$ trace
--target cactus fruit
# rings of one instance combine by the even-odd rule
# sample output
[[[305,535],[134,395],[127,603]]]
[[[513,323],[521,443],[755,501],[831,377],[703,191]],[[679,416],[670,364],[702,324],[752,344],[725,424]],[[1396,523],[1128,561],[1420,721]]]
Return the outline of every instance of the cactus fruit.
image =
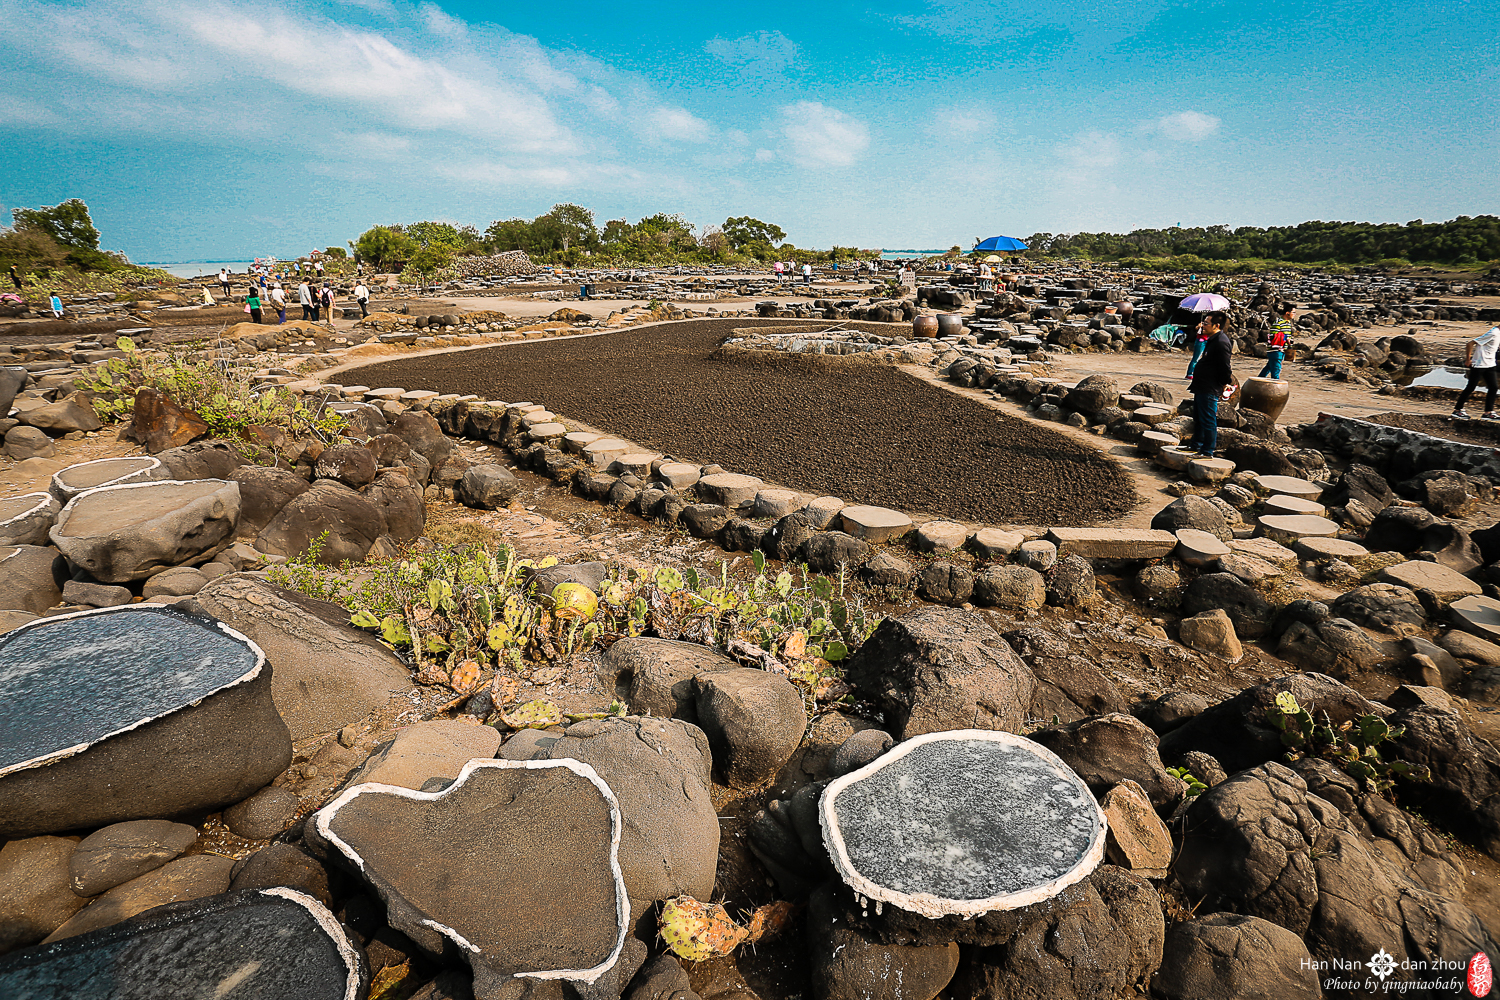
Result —
[[[705,904],[689,896],[681,896],[665,901],[659,923],[659,932],[671,951],[680,958],[698,963],[710,958],[728,955],[748,936],[748,931],[732,920],[721,904]]]
[[[456,692],[460,694],[470,693],[477,688],[480,679],[481,665],[473,659],[465,659],[456,667],[451,670],[450,675],[449,686]]]
[[[573,583],[560,583],[552,590],[553,612],[557,620],[587,620],[593,618],[598,609],[598,598],[594,592],[581,584]]]

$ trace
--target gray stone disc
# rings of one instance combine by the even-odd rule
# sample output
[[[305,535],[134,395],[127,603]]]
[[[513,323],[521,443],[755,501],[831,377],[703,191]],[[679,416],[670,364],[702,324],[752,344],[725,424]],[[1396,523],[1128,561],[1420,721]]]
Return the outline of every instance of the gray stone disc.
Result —
[[[842,879],[860,895],[933,918],[954,914],[969,916],[1030,905],[1052,896],[1085,878],[1102,861],[1107,829],[1105,816],[1083,780],[1052,752],[1032,741],[1004,731],[960,730],[925,734],[904,742],[866,766],[833,781],[821,794],[819,815],[825,845]]]

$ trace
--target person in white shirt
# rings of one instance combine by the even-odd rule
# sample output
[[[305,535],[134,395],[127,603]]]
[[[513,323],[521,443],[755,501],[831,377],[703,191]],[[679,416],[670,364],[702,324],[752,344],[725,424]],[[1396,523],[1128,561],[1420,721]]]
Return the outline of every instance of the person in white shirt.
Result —
[[[368,310],[369,290],[361,279],[356,285],[353,292],[359,306],[361,313],[361,318],[368,317]]]
[[[1466,386],[1457,399],[1452,417],[1456,419],[1469,418],[1463,407],[1481,380],[1486,384],[1486,404],[1481,419],[1493,420],[1500,419],[1495,410],[1495,402],[1500,385],[1497,381],[1497,351],[1500,347],[1500,326],[1496,326],[1467,344],[1465,360],[1469,368]]]
[[[810,263],[804,263],[802,270],[805,284],[811,284],[812,280],[812,274],[813,270]]]
[[[230,294],[230,274],[227,268],[221,268],[219,275],[219,281],[223,294],[227,298]]]
[[[299,302],[303,310],[303,320],[311,320],[314,316],[312,309],[313,302],[312,293],[308,283],[305,279],[299,284],[298,294]]]
[[[278,312],[278,325],[285,323],[287,298],[281,284],[277,281],[270,293],[270,297]]]

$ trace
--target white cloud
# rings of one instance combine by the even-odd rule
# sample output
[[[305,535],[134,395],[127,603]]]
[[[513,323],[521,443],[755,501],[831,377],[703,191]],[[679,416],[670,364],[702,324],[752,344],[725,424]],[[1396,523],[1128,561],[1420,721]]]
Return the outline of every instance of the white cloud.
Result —
[[[756,150],[755,157],[756,161],[761,162],[769,162],[776,159],[776,155],[774,151],[766,148],[760,148]]]
[[[713,130],[709,123],[680,108],[664,106],[656,109],[648,116],[652,130],[658,137],[699,143],[708,141],[712,136]]]
[[[1159,132],[1171,140],[1196,142],[1206,139],[1218,132],[1221,124],[1220,118],[1193,110],[1186,111],[1164,116],[1148,124],[1148,129]]]
[[[836,109],[815,101],[801,101],[781,108],[781,132],[791,146],[793,160],[805,168],[849,167],[869,145],[869,134],[865,123]]]
[[[437,36],[454,40],[465,38],[468,26],[462,21],[446,13],[436,3],[426,2],[419,7],[419,12],[424,21],[428,31]]]
[[[779,31],[763,31],[733,39],[713,38],[704,44],[703,50],[727,65],[736,67],[754,75],[769,75],[782,72],[793,64],[799,51],[797,45]]]
[[[957,105],[936,109],[930,131],[940,137],[952,140],[973,140],[995,129],[998,122],[997,116],[985,106],[975,105]]]
[[[1075,187],[1093,187],[1106,177],[1121,159],[1123,146],[1120,140],[1112,134],[1094,130],[1074,136],[1069,142],[1055,146],[1053,152],[1063,164],[1057,172],[1058,178]]]

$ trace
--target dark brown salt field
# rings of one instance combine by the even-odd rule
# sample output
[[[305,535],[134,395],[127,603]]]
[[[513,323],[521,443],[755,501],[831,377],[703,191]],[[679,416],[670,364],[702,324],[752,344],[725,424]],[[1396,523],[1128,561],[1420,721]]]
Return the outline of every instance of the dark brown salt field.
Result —
[[[333,381],[535,401],[562,415],[688,461],[709,462],[807,492],[837,495],[851,503],[866,503],[978,522],[1082,526],[1112,519],[1132,510],[1137,500],[1129,475],[1101,453],[1038,423],[1013,418],[888,366],[837,356],[715,352],[719,342],[737,327],[778,324],[739,319],[693,321],[626,330],[602,336],[551,340],[378,363],[347,371]]]

